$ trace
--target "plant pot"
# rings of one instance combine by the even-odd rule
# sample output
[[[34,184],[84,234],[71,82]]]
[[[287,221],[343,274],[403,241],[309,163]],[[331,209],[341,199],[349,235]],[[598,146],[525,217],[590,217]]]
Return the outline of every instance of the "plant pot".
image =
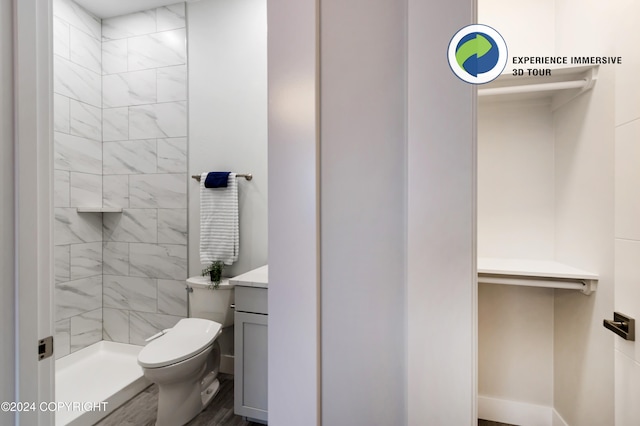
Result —
[[[221,274],[215,274],[215,272],[214,271],[210,271],[210,280],[215,283],[219,283],[221,280]]]

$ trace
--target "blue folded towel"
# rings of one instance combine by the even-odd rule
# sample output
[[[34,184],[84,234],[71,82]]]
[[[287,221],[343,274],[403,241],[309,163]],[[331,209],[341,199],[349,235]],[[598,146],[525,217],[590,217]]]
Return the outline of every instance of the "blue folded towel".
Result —
[[[228,179],[230,172],[208,172],[205,182],[205,188],[216,188],[227,187]]]

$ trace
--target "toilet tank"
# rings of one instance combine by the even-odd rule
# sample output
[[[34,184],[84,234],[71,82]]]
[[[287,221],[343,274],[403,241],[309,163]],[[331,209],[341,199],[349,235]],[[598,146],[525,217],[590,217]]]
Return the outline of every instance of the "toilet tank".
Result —
[[[217,289],[210,289],[211,283],[209,276],[195,276],[187,279],[187,286],[193,290],[189,294],[189,316],[193,318],[202,318],[211,320],[220,323],[224,328],[234,324],[234,312],[230,307],[234,302],[234,286],[230,284],[228,279],[223,279]]]

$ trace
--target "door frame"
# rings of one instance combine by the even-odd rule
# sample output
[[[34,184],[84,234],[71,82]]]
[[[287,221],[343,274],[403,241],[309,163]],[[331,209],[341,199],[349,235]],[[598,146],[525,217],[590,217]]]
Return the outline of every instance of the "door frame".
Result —
[[[52,95],[52,23],[51,0],[13,0],[14,20],[14,52],[15,140],[16,242],[16,401],[34,403],[54,401],[54,379],[55,365],[53,356],[43,360],[38,360],[38,340],[53,334],[53,156]],[[17,413],[17,423],[22,424],[54,425],[54,411],[34,411]]]

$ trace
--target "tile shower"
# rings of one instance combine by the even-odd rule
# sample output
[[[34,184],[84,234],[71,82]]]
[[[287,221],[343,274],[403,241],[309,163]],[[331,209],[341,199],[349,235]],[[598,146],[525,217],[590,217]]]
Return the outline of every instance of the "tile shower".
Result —
[[[70,0],[54,0],[54,113],[55,299],[56,357],[60,358],[101,340],[138,344],[158,330],[172,326],[186,314],[186,295],[183,283],[187,276],[187,59],[184,3],[113,18],[99,20]],[[122,213],[78,213],[77,207],[122,207]]]

